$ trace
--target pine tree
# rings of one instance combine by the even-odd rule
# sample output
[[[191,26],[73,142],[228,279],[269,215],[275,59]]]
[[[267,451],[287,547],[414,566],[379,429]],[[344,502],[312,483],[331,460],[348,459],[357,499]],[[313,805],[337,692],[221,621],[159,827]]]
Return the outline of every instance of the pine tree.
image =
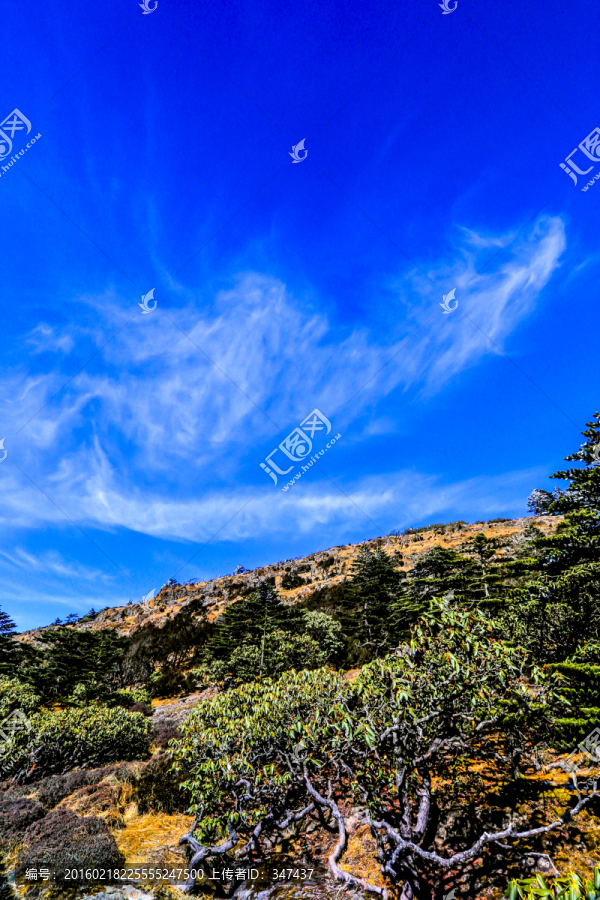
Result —
[[[348,664],[356,665],[382,654],[396,645],[400,619],[398,607],[404,575],[399,569],[398,563],[394,561],[380,547],[373,551],[363,546],[351,568],[351,577],[344,587],[340,619],[348,640]]]
[[[473,583],[477,580],[479,573],[475,562],[456,551],[436,545],[424,554],[415,564],[409,574],[408,593],[414,600],[425,607],[435,597],[442,597],[452,592],[455,601],[466,599],[471,600],[475,598],[472,588]]]
[[[68,628],[48,628],[39,637],[40,647],[24,646],[16,673],[18,677],[32,685],[45,702],[68,699],[77,685],[82,684],[88,686],[90,696],[101,698],[124,686],[123,664],[129,640],[108,629],[92,632]]]
[[[203,655],[203,662],[209,665],[214,661],[228,662],[235,650],[243,646],[260,648],[259,668],[261,672],[265,667],[265,647],[266,637],[278,629],[295,635],[303,629],[303,612],[297,607],[287,605],[281,601],[275,589],[268,582],[261,582],[255,592],[247,599],[238,600],[228,606],[219,620],[213,634],[207,643]]]
[[[16,625],[9,615],[0,609],[0,674],[10,674],[15,664],[18,649],[13,637],[16,631]]]
[[[577,451],[566,457],[566,461],[577,461],[584,465],[557,471],[550,478],[567,481],[567,487],[551,491],[537,490],[532,493],[529,504],[535,515],[564,515],[552,534],[541,534],[532,541],[537,551],[536,563],[538,571],[514,597],[512,606],[506,616],[507,631],[514,642],[525,645],[539,661],[547,664],[566,678],[563,689],[571,704],[571,710],[565,718],[557,722],[557,728],[568,741],[590,730],[600,712],[600,474],[595,453],[600,440],[600,414],[596,413],[583,431],[585,441]]]
[[[506,573],[502,564],[491,562],[497,554],[497,550],[506,545],[503,541],[497,538],[488,538],[482,531],[473,538],[466,542],[461,549],[474,558],[479,571],[471,573],[476,576],[469,581],[468,590],[470,596],[488,602],[499,594]]]
[[[572,467],[555,473],[550,477],[568,482],[566,489],[558,488],[552,492],[537,490],[532,493],[529,504],[535,515],[564,515],[553,533],[537,537],[533,542],[537,552],[538,575],[528,582],[518,599],[513,618],[520,634],[514,636],[530,646],[542,662],[561,662],[574,653],[587,640],[600,641],[600,473],[594,452],[600,440],[600,414],[596,413],[583,432],[585,440],[578,451],[567,456],[566,460],[584,463],[584,467]]]

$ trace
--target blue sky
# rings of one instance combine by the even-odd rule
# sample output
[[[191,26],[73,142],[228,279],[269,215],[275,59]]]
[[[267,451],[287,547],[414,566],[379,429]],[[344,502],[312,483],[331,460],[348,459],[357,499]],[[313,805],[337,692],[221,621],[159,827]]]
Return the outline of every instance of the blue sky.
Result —
[[[15,131],[11,156],[0,162],[0,197],[3,214],[1,427],[6,457],[1,463],[0,604],[24,630],[68,614],[139,599],[171,577],[204,579],[431,522],[525,515],[527,498],[580,442],[579,430],[597,408],[598,228],[600,185],[581,191],[600,166],[578,150],[573,162],[592,171],[575,184],[559,165],[600,123],[595,78],[600,7],[581,2],[512,4],[463,0],[446,16],[436,0],[198,3],[162,1],[146,16],[135,0],[112,0],[94,5],[60,1],[42,6],[1,5],[4,54],[1,120],[17,108],[32,126]],[[259,464],[316,408],[341,436],[287,492],[280,489],[302,468],[298,460],[276,486]],[[137,304],[152,287],[157,307],[145,315]],[[445,315],[439,304],[452,288],[459,307]],[[306,158],[295,164],[289,152],[304,138]],[[330,440],[316,431],[310,458]],[[282,450],[272,458],[283,469]]]

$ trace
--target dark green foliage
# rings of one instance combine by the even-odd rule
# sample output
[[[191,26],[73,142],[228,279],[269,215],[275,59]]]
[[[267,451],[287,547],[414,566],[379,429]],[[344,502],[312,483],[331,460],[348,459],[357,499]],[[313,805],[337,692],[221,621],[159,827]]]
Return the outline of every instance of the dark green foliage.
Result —
[[[263,582],[248,599],[239,600],[228,606],[220,619],[213,635],[206,646],[205,660],[227,660],[236,649],[243,644],[250,646],[262,646],[264,635],[279,628],[293,632],[295,626],[300,626],[301,612],[295,606],[288,606],[281,601],[272,586]]]
[[[82,622],[86,622],[91,621],[96,618],[98,614],[93,607],[92,607],[85,616],[84,616],[79,620]]]
[[[339,616],[348,644],[346,665],[359,665],[383,653],[397,644],[398,633],[411,617],[409,612],[403,622],[403,613],[408,611],[401,599],[402,585],[405,576],[398,568],[403,564],[393,559],[380,548],[373,550],[362,547],[351,568],[351,577],[344,586],[343,595]]]
[[[88,702],[94,699],[103,699],[111,693],[125,686],[124,660],[128,641],[112,630],[106,629],[92,632],[62,627],[46,629],[39,637],[41,648],[25,645],[22,650],[17,671],[19,676],[30,683],[46,704],[59,700],[67,700],[78,685],[84,686]]]
[[[16,625],[9,615],[0,609],[0,674],[13,674],[17,648],[13,636],[16,631]]]
[[[566,702],[556,724],[557,739],[565,746],[571,746],[597,725],[600,703],[600,476],[594,452],[600,438],[600,415],[596,413],[583,432],[585,440],[580,449],[565,458],[584,464],[556,472],[550,477],[568,482],[566,488],[557,488],[553,492],[537,490],[531,495],[530,506],[536,515],[565,515],[551,535],[538,533],[531,542],[533,553],[528,561],[530,576],[524,585],[511,592],[511,603],[504,618],[507,635],[514,642],[527,647],[538,661],[549,664],[549,669],[562,676],[562,693]]]
[[[409,573],[408,595],[425,610],[434,597],[442,597],[453,591],[455,600],[476,599],[479,592],[473,593],[472,584],[477,581],[479,573],[474,561],[453,550],[436,545],[419,558]]]
[[[76,767],[91,766],[110,761],[143,758],[149,754],[151,726],[147,718],[140,713],[129,713],[119,708],[92,707],[85,709],[68,709],[57,712],[34,713],[30,718],[31,730],[18,733],[14,738],[10,749],[0,760],[0,773],[3,777],[13,776],[21,783],[56,773],[63,774]]]
[[[302,586],[306,582],[295,570],[288,573],[286,572],[282,578],[281,585],[284,590],[290,590]]]
[[[506,574],[505,566],[494,561],[498,550],[506,544],[498,538],[489,538],[483,533],[479,533],[463,545],[463,551],[471,556],[476,564],[475,572],[470,566],[469,576],[471,576],[468,587],[468,593],[471,598],[487,602],[501,593]]]
[[[68,884],[64,879],[66,870],[75,868],[84,870],[120,868],[125,860],[107,826],[103,820],[91,817],[81,818],[69,810],[57,809],[50,813],[43,819],[30,826],[24,834],[23,845],[18,854],[16,869],[16,876],[19,880],[24,878],[26,869],[46,867],[57,871],[57,886],[64,889]]]
[[[250,681],[264,675],[273,675],[291,669],[310,669],[317,668],[327,662],[337,660],[342,646],[340,625],[325,613],[307,611],[296,605],[287,605],[281,601],[271,584],[263,582],[249,598],[236,601],[226,608],[205,648],[201,667],[196,672],[200,682],[218,681],[228,686]]]
[[[571,657],[562,662],[548,664],[548,670],[559,673],[564,679],[561,690],[569,705],[563,714],[564,718],[557,721],[558,735],[569,749],[577,739],[582,738],[596,726],[600,717],[600,642],[591,641],[578,649]],[[573,715],[578,719],[576,723],[572,721]]]
[[[578,451],[565,458],[585,464],[579,468],[574,467],[556,472],[550,477],[569,482],[566,489],[557,489],[553,492],[535,490],[530,499],[530,506],[537,515],[565,514],[552,535],[538,535],[532,542],[536,555],[531,567],[536,569],[535,575],[516,593],[505,623],[513,640],[530,648],[538,660],[551,663],[562,663],[577,653],[586,642],[600,642],[600,472],[593,452],[600,439],[600,414],[596,413],[583,432],[586,440]]]

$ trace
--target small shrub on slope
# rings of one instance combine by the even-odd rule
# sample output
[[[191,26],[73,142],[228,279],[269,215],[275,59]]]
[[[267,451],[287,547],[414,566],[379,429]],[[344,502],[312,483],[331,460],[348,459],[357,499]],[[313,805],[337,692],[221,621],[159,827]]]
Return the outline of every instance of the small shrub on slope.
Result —
[[[145,757],[149,753],[151,726],[147,718],[141,713],[130,713],[120,708],[91,707],[87,709],[68,709],[58,712],[42,712],[31,715],[31,733],[22,732],[17,735],[9,752],[0,759],[0,774],[16,776],[20,782],[31,776],[36,778],[52,774],[62,774],[76,767],[96,765],[117,760],[128,760]]]

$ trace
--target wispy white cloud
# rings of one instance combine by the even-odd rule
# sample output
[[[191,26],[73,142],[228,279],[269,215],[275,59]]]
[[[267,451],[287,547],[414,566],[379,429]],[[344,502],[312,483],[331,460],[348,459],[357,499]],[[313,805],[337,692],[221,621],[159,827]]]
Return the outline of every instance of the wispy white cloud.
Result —
[[[430,326],[423,330],[402,356],[406,385],[420,381],[428,393],[439,390],[454,375],[477,363],[486,355],[499,353],[507,338],[534,309],[541,292],[558,266],[566,245],[564,225],[559,216],[542,220],[526,235],[515,240],[509,249],[485,266],[486,258],[490,258],[489,245],[494,245],[490,238],[471,235],[469,243],[462,248],[462,258],[447,268],[440,268],[433,274],[446,285],[446,291],[455,286],[458,308],[453,314],[436,316]],[[488,253],[475,252],[482,246],[488,247]]]
[[[69,353],[74,345],[74,338],[72,334],[67,332],[59,333],[54,327],[44,323],[39,323],[36,327],[31,330],[25,339],[26,343],[31,347],[31,352],[35,353],[46,352],[56,352]]]
[[[85,581],[110,583],[114,579],[98,568],[87,566],[76,561],[65,559],[59,552],[50,550],[37,554],[31,553],[22,547],[16,546],[11,552],[0,550],[0,557],[14,569],[22,569],[30,572],[35,571],[40,574],[54,575],[80,579]]]
[[[322,313],[301,307],[278,279],[254,273],[243,274],[232,289],[219,293],[211,307],[190,304],[181,310],[167,310],[162,300],[153,316],[136,316],[102,352],[101,363],[88,366],[38,415],[34,415],[72,374],[58,369],[46,375],[15,373],[0,388],[5,422],[15,431],[34,416],[15,441],[6,440],[10,456],[78,525],[114,529],[122,527],[165,538],[204,540],[237,511],[250,494],[239,473],[250,452],[256,454],[256,468],[264,442],[277,442],[316,406],[343,428],[354,420],[354,443],[394,430],[387,410],[379,414],[375,403],[396,387],[438,391],[453,376],[496,350],[531,312],[566,248],[564,226],[559,217],[542,220],[478,273],[498,238],[470,233],[451,263],[440,263],[434,274],[441,285],[456,285],[459,308],[450,317],[441,314],[439,297],[408,281],[402,319],[388,337],[358,327],[341,337]],[[353,518],[352,508],[339,492],[299,491],[297,498],[255,500],[231,525],[230,534],[251,536],[286,527],[285,508],[300,531]],[[66,523],[64,515],[17,470],[4,463],[0,485],[0,521],[19,527]],[[425,476],[394,475],[367,488],[365,504],[374,504],[369,491],[381,492],[372,517],[391,515],[400,495],[414,497],[414,504],[432,503],[439,514],[440,493]],[[109,290],[98,302],[95,346],[101,346],[136,310],[126,309]],[[46,334],[41,324],[25,340],[31,342],[47,335],[56,348],[69,348],[68,335]],[[406,343],[434,312],[434,319]],[[92,298],[85,298],[86,308],[93,308]],[[84,323],[79,334],[92,333]],[[458,496],[455,486],[448,502]]]

